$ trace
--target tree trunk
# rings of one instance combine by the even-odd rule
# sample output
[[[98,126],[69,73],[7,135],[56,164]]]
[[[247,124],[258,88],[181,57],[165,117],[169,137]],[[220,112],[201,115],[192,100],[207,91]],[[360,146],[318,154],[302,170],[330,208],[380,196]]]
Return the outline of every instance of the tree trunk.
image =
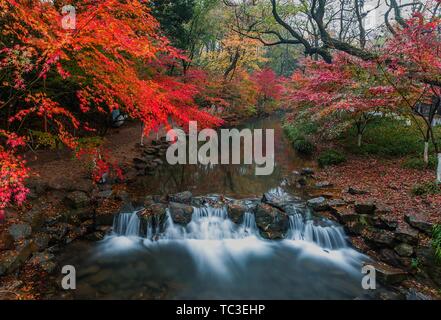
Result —
[[[362,135],[360,132],[358,135],[357,142],[357,146],[360,147],[362,146]]]
[[[437,176],[437,182],[440,183],[441,183],[441,153],[438,153],[437,155],[438,159]]]
[[[427,140],[424,145],[424,161],[427,166],[429,163],[429,143]]]

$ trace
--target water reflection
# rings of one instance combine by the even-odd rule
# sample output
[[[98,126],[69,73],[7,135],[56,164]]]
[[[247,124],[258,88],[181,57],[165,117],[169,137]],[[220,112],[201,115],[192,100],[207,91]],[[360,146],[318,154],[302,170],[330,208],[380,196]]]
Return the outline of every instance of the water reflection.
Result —
[[[143,178],[134,191],[143,194],[153,193],[154,194],[168,194],[186,190],[190,190],[196,195],[200,195],[214,193],[223,194],[237,198],[246,197],[259,197],[269,189],[278,187],[285,176],[295,169],[311,165],[312,161],[302,158],[297,155],[284,134],[281,125],[281,120],[276,117],[257,121],[243,126],[252,129],[274,129],[275,135],[275,165],[274,172],[268,176],[255,176],[255,164],[249,165],[177,165],[171,166],[166,164],[152,176]]]

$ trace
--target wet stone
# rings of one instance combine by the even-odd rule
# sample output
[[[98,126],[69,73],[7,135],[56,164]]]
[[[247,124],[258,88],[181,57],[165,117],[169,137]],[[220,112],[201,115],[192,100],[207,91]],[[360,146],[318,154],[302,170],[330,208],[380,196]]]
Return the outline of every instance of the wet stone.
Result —
[[[319,197],[317,198],[311,199],[307,201],[307,205],[311,208],[316,211],[326,211],[330,209],[329,204],[328,206],[327,200],[323,197]]]
[[[192,206],[186,205],[181,203],[177,203],[171,202],[169,206],[169,209],[171,217],[174,223],[185,225],[189,224],[191,222],[193,211],[194,210]]]
[[[406,214],[405,217],[405,221],[411,226],[427,234],[428,235],[432,235],[432,231],[434,226],[434,224],[421,214]]]

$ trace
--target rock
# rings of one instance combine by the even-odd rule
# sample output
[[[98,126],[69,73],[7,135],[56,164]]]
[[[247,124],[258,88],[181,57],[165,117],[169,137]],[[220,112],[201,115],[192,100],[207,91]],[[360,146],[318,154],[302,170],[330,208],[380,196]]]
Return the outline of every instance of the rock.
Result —
[[[360,221],[360,217],[358,214],[354,213],[353,209],[348,207],[336,207],[338,208],[332,207],[331,206],[333,215],[343,224],[345,224],[349,222],[358,222]]]
[[[304,168],[302,169],[300,174],[305,176],[309,176],[314,174],[314,170],[311,168]]]
[[[234,201],[236,202],[229,203],[227,206],[227,210],[229,218],[235,223],[240,225],[243,221],[244,215],[248,210],[247,206],[243,204],[243,203],[239,201]]]
[[[318,188],[329,188],[333,186],[333,184],[328,181],[321,181],[323,182],[319,182],[315,184],[315,187]]]
[[[27,240],[15,250],[6,251],[5,254],[0,257],[0,276],[12,273],[22,267],[22,266],[32,254],[32,253],[37,251],[37,247],[35,245],[32,241]]]
[[[406,214],[405,217],[405,221],[411,226],[425,233],[431,237],[434,225],[434,224],[427,219],[427,218],[420,214]]]
[[[136,165],[140,165],[140,164],[144,165],[148,162],[144,159],[139,158],[135,158],[134,157],[133,162]]]
[[[367,227],[360,222],[356,221],[349,221],[351,222],[347,222],[344,226],[345,231],[350,235],[353,236],[357,236],[361,235],[366,228]]]
[[[374,203],[370,202],[366,202],[360,203],[362,202],[358,202],[356,203],[355,204],[355,211],[357,214],[370,215],[374,214],[376,209],[376,205]]]
[[[191,204],[192,194],[190,191],[185,191],[183,192],[168,196],[168,200],[171,202],[187,204]]]
[[[39,233],[38,233],[33,236],[33,240],[38,249],[38,251],[42,251],[49,247],[50,237],[47,233],[41,232]]]
[[[392,267],[383,263],[377,262],[373,262],[375,263],[368,263],[375,268],[376,272],[377,279],[382,283],[386,285],[396,285],[400,283],[405,280],[407,276],[406,272],[400,269]]]
[[[129,193],[125,190],[115,190],[114,195],[115,200],[119,200],[125,202],[130,202],[130,198]]]
[[[93,216],[93,208],[87,207],[83,207],[85,208],[75,209],[69,210],[64,212],[60,221],[75,225],[79,225],[84,221],[92,218]]]
[[[14,224],[10,226],[8,230],[10,235],[15,239],[13,240],[19,240],[27,238],[31,235],[32,231],[31,225],[23,223],[21,224]]]
[[[334,209],[346,206],[347,205],[346,201],[345,201],[341,199],[333,199],[328,201],[328,205],[332,208],[330,209]]]
[[[369,243],[377,247],[393,247],[395,238],[393,233],[389,231],[371,228],[366,228],[361,234],[364,240],[365,240]]]
[[[140,225],[140,229],[141,235],[147,235],[149,228],[155,234],[163,232],[165,223],[167,219],[166,208],[164,204],[155,203],[149,207],[137,213],[139,218],[141,222]]]
[[[262,202],[268,204],[281,210],[284,211],[286,206],[293,203],[297,201],[299,201],[299,199],[295,198],[287,193],[278,193],[268,192],[263,195]]]
[[[112,226],[113,224],[114,219],[114,215],[112,214],[101,214],[96,216],[96,225],[99,226]]]
[[[180,203],[171,202],[169,206],[169,209],[171,217],[174,223],[180,224],[182,225],[186,225],[191,222],[192,218],[193,210],[194,210],[192,206],[187,205]]]
[[[60,177],[55,179],[48,181],[47,186],[48,184],[48,189],[51,189],[61,191],[80,191],[88,193],[92,191],[94,187],[92,181],[89,179],[80,179],[76,180],[66,179],[64,177]]]
[[[56,262],[54,261],[55,259],[55,255],[51,253],[47,252],[40,252],[38,253],[34,253],[32,257],[29,262],[32,265],[38,268],[39,268],[49,274],[51,274],[56,270],[57,266]]]
[[[406,300],[434,300],[429,296],[425,295],[422,293],[417,291],[413,288],[410,288],[406,296]]]
[[[385,216],[381,216],[375,221],[374,226],[377,228],[383,229],[391,231],[395,231],[397,229],[398,225],[398,220],[392,217]]]
[[[364,195],[368,193],[367,191],[362,190],[351,187],[350,186],[347,190],[347,194],[348,193],[352,195]]]
[[[407,244],[413,245],[417,245],[419,240],[418,233],[419,232],[412,228],[408,225],[404,223],[401,223],[395,231],[395,237],[397,240]]]
[[[386,263],[394,267],[399,267],[403,266],[402,259],[394,250],[388,248],[384,248],[379,251],[379,252],[381,259],[381,261]]]
[[[45,229],[50,237],[49,245],[51,245],[58,242],[63,241],[65,236],[69,233],[68,232],[74,228],[73,226],[67,223],[58,223]]]
[[[323,197],[319,197],[317,198],[311,199],[307,201],[307,205],[311,208],[316,211],[326,211],[330,209],[329,204],[328,206],[327,200]]]
[[[100,201],[107,199],[111,198],[111,197],[113,193],[113,191],[111,190],[102,190],[104,191],[100,191],[97,195],[98,200],[102,200]]]
[[[14,237],[11,235],[5,232],[4,232],[0,234],[0,251],[9,250],[14,248]]]
[[[410,257],[414,254],[414,250],[412,246],[405,243],[401,243],[394,248],[395,252],[402,257]]]
[[[261,232],[262,236],[268,239],[283,239],[286,235],[288,231],[289,227],[289,219],[288,215],[284,212],[278,209],[267,204],[258,204],[255,215],[256,219],[256,223],[259,228]]]
[[[64,200],[66,205],[74,209],[79,209],[87,207],[90,203],[90,199],[85,192],[81,191],[74,191],[67,194]]]
[[[434,249],[429,245],[427,246],[420,246],[416,247],[415,251],[417,261],[419,261],[419,268],[424,271],[425,274],[439,287],[441,287],[441,265],[436,258]]]
[[[100,231],[96,231],[96,232],[91,233],[86,236],[85,238],[90,241],[92,241],[94,242],[103,240],[106,234]]]
[[[303,177],[301,177],[297,179],[297,182],[299,186],[303,187],[307,185],[307,180]]]
[[[33,231],[37,231],[45,224],[44,208],[38,205],[34,205],[31,210],[27,211],[23,216],[22,218],[24,222],[28,223],[31,227]]]

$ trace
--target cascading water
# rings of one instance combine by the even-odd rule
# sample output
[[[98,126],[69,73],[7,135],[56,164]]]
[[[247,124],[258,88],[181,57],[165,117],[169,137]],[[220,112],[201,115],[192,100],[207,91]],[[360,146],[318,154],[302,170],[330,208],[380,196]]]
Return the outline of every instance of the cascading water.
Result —
[[[147,225],[147,235],[140,234],[140,220],[136,212],[130,213],[121,213],[115,217],[113,228],[115,235],[120,236],[136,236],[144,238],[148,240],[154,239],[159,240],[187,240],[191,239],[198,240],[217,240],[242,239],[251,236],[257,236],[258,231],[253,213],[247,211],[244,215],[243,222],[240,226],[235,224],[228,218],[226,207],[214,207],[207,206],[203,207],[194,207],[191,221],[186,227],[180,226],[174,223],[169,212],[167,210],[167,219],[164,233],[160,234],[156,233],[152,225]]]
[[[317,225],[311,220],[305,221],[304,217],[300,214],[296,213],[290,216],[290,231],[288,235],[288,239],[295,240],[302,240],[315,243],[322,248],[332,250],[339,249],[347,247],[346,239],[343,228],[335,225]]]
[[[116,216],[114,223],[114,231],[117,236],[138,236],[150,240],[154,239],[159,240],[187,240],[191,239],[204,240],[216,240],[243,239],[251,236],[261,239],[256,224],[254,214],[249,211],[244,214],[243,221],[241,225],[235,225],[228,217],[226,207],[214,207],[206,206],[204,207],[194,207],[194,210],[191,222],[185,227],[174,224],[169,212],[167,216],[166,228],[163,234],[158,234],[151,224],[147,225],[147,233],[143,235],[140,234],[140,220],[136,212],[130,213],[122,213]],[[288,240],[301,240],[314,243],[323,249],[334,250],[347,247],[344,231],[341,227],[332,224],[328,221],[323,222],[328,225],[317,225],[313,220],[309,220],[294,206],[290,206],[291,213],[289,217],[290,228],[287,237]]]
[[[128,213],[124,212],[125,213],[121,213],[115,217],[113,227],[115,233],[119,235],[126,236],[139,236],[140,230],[140,220],[136,213],[137,212],[132,212]]]

